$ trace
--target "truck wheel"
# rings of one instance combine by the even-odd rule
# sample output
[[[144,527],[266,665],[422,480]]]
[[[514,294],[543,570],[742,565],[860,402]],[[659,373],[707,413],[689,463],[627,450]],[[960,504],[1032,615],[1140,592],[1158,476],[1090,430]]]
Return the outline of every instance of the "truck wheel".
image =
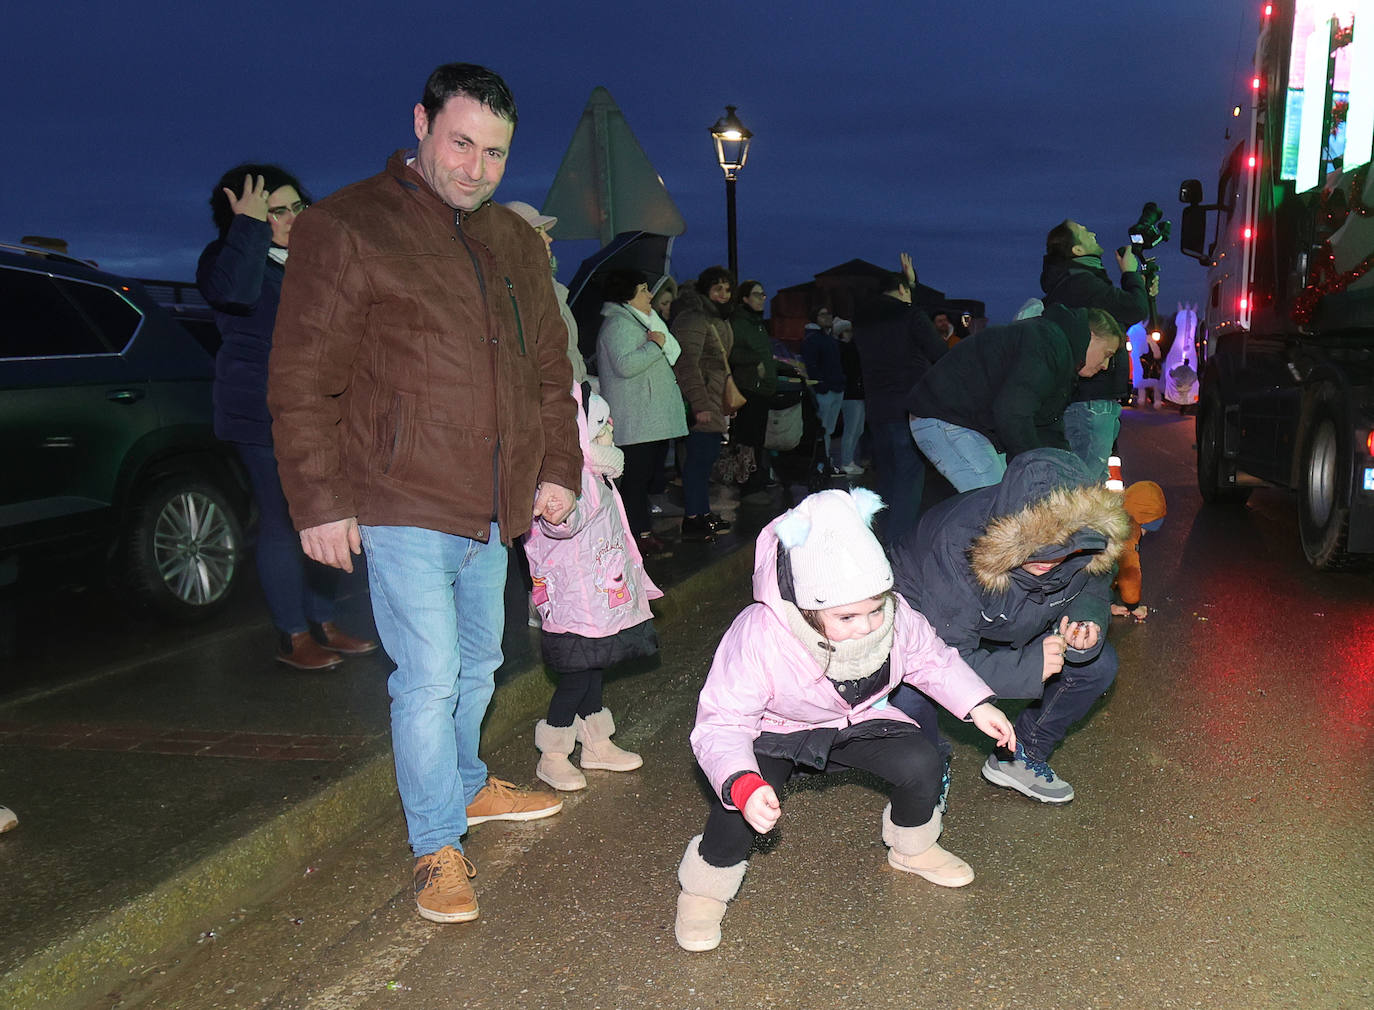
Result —
[[[165,619],[178,623],[191,623],[208,618],[221,609],[228,600],[242,568],[243,535],[239,519],[220,490],[194,474],[183,474],[160,479],[143,493],[133,511],[127,543],[127,580],[135,597]]]
[[[1208,504],[1242,505],[1249,497],[1252,489],[1248,487],[1237,487],[1224,481],[1223,476],[1226,472],[1224,457],[1224,409],[1219,396],[1214,394],[1206,397],[1199,406],[1195,424],[1197,447],[1197,478],[1201,498]]]
[[[1311,418],[1302,443],[1298,487],[1299,530],[1304,553],[1311,566],[1320,569],[1352,568],[1362,560],[1362,556],[1349,554],[1346,549],[1348,531],[1352,473],[1351,433],[1338,401],[1339,394],[1328,387],[1318,393]]]

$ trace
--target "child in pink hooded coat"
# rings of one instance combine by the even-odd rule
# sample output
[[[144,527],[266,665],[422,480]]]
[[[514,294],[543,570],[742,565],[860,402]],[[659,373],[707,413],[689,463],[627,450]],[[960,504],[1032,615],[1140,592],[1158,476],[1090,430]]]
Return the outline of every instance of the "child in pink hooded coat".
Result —
[[[561,792],[586,788],[586,777],[569,761],[574,748],[581,743],[580,768],[628,772],[643,765],[640,755],[618,748],[610,739],[615,730],[613,716],[602,702],[602,682],[605,668],[627,659],[655,654],[659,650],[648,601],[663,595],[644,571],[641,553],[629,530],[621,499],[611,480],[623,470],[623,452],[613,444],[609,405],[585,383],[572,389],[583,407],[577,418],[584,461],[582,494],[564,522],[556,525],[537,519],[524,541],[533,583],[532,600],[541,617],[543,660],[559,677],[545,720],[537,722],[534,741],[541,754],[535,774]]]
[[[974,879],[969,864],[939,847],[942,758],[914,721],[887,700],[900,682],[914,685],[1006,747],[1015,744],[1011,723],[991,702],[993,692],[893,589],[892,570],[869,524],[883,502],[874,492],[859,488],[852,491],[827,490],[814,494],[764,529],[758,538],[753,582],[755,602],[737,617],[720,643],[701,695],[690,743],[714,794],[705,830],[690,841],[679,868],[680,892],[675,932],[679,945],[692,952],[714,949],[720,942],[722,917],[741,884],[755,835],[769,832],[782,814],[778,795],[795,772],[865,769],[892,784],[891,802],[882,813],[882,835],[891,865],[946,887],[960,887]]]

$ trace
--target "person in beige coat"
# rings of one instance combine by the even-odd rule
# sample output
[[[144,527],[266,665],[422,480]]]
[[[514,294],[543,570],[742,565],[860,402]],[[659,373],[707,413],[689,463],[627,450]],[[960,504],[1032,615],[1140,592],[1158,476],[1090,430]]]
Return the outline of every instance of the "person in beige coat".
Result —
[[[710,510],[709,477],[730,423],[722,407],[728,360],[734,339],[727,317],[732,291],[731,275],[724,267],[712,266],[701,273],[694,285],[684,285],[675,301],[671,329],[683,349],[673,369],[686,404],[690,428],[682,472],[684,500],[682,535],[684,541],[714,541],[716,533],[728,530],[731,524]]]

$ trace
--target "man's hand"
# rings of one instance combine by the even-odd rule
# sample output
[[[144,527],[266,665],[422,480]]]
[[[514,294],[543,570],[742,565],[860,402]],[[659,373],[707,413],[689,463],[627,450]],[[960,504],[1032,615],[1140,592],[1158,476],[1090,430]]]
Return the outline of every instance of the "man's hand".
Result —
[[[761,834],[767,834],[776,824],[781,815],[780,803],[773,788],[766,784],[755,789],[749,798],[742,813],[747,823]]]
[[[265,178],[261,175],[255,176],[245,175],[242,195],[236,195],[227,187],[222,189],[234,214],[241,214],[265,222],[268,216],[268,194],[265,188]]]
[[[533,509],[533,519],[543,518],[552,525],[559,525],[565,520],[575,506],[576,497],[569,489],[547,482],[540,482],[536,490],[536,497]]]
[[[1064,638],[1069,648],[1079,651],[1085,651],[1091,649],[1097,645],[1100,635],[1099,626],[1093,622],[1070,622],[1067,616],[1061,619],[1058,634]]]
[[[1133,250],[1127,247],[1122,251],[1117,251],[1116,257],[1120,270],[1124,273],[1135,272],[1139,270],[1139,262]]]
[[[362,554],[361,539],[356,517],[350,517],[301,530],[299,534],[303,551],[312,560],[351,573],[353,569],[352,556]]]
[[[1012,725],[1004,713],[991,703],[985,702],[971,710],[970,719],[979,729],[1007,750],[1014,751],[1016,746],[1016,739]]]
[[[1064,662],[1064,653],[1066,649],[1066,640],[1061,634],[1052,634],[1042,640],[1043,663],[1042,668],[1042,682],[1046,681],[1052,676],[1058,673],[1062,670]]]
[[[903,251],[900,255],[901,270],[914,294],[917,277],[910,254]]]

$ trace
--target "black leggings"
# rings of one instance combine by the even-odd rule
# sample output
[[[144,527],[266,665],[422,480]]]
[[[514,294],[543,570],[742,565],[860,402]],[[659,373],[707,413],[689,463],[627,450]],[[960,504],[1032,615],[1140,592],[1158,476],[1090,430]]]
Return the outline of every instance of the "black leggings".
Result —
[[[552,727],[567,727],[573,725],[575,716],[586,717],[601,710],[603,706],[602,684],[604,670],[600,668],[560,674],[549,706],[546,721]]]
[[[930,821],[940,793],[943,760],[919,728],[899,722],[903,730],[884,737],[865,736],[864,723],[843,730],[829,751],[825,774],[853,769],[866,770],[891,784],[892,821],[896,826],[915,827]],[[733,866],[748,856],[755,834],[739,810],[727,809],[719,796],[714,796],[699,851],[706,863],[719,867]],[[761,776],[781,796],[784,785],[798,769],[794,761],[755,753]]]

